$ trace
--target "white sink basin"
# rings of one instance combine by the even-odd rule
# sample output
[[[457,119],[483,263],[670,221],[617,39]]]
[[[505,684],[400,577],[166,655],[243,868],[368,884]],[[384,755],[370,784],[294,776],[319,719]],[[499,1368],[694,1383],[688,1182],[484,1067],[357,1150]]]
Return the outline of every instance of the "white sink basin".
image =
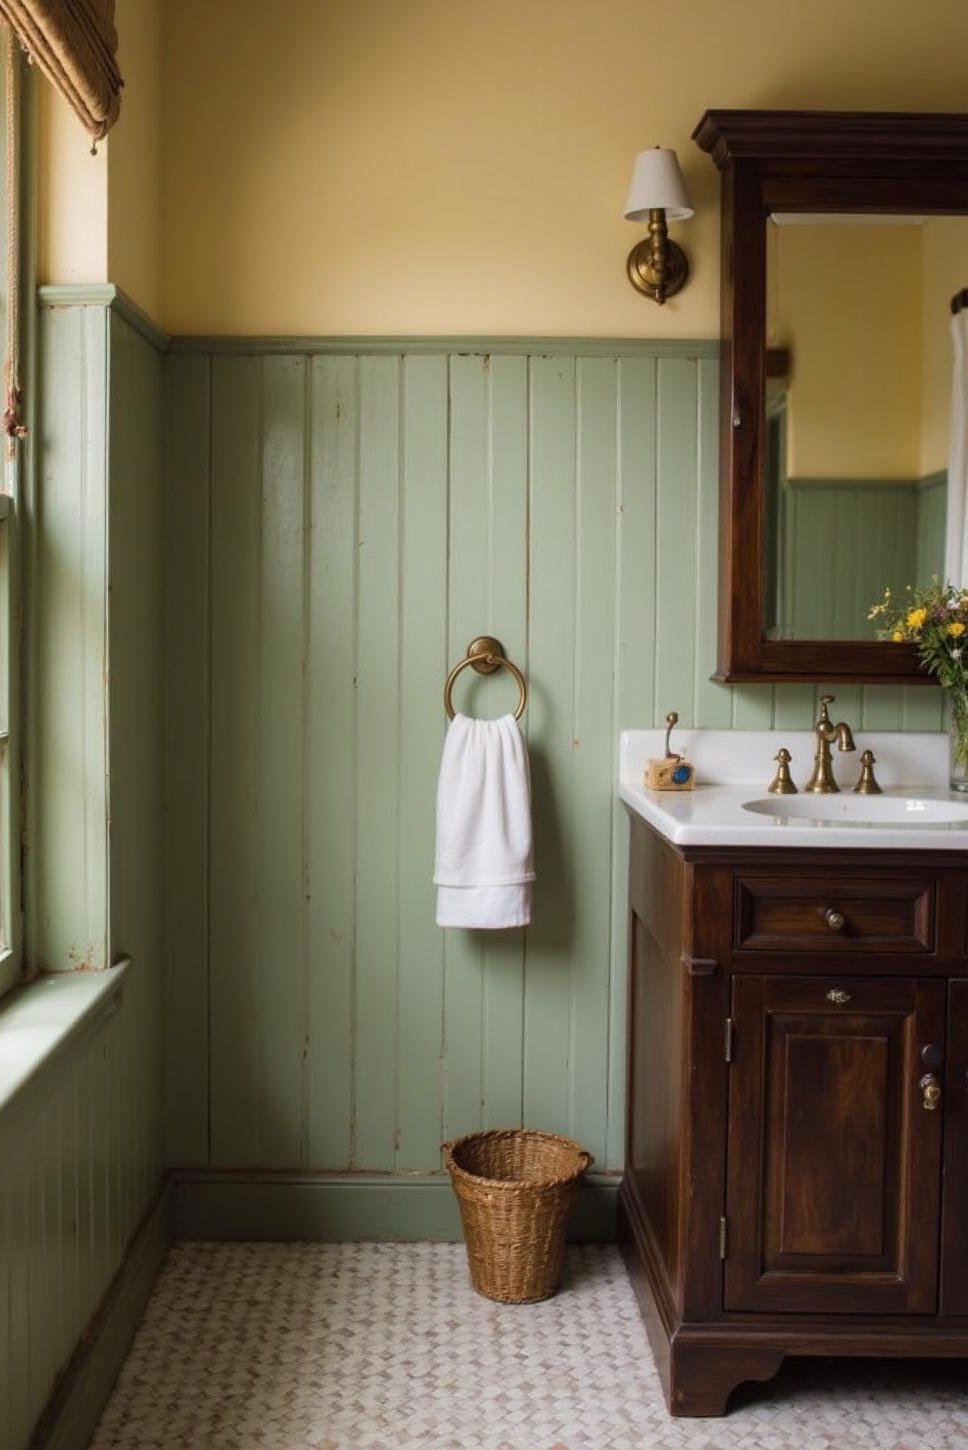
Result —
[[[839,826],[862,825],[867,827],[928,829],[968,823],[968,802],[911,795],[864,796],[852,794],[773,796],[743,802],[742,808],[746,811],[794,823]]]

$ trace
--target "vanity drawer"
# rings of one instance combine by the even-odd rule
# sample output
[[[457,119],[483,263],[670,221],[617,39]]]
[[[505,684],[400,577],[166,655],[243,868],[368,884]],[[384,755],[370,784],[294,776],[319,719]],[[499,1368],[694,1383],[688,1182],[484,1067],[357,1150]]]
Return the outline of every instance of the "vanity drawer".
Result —
[[[928,877],[847,877],[835,873],[807,872],[786,876],[755,873],[736,873],[734,949],[743,951],[843,953],[906,953],[931,954],[936,952],[937,881]]]

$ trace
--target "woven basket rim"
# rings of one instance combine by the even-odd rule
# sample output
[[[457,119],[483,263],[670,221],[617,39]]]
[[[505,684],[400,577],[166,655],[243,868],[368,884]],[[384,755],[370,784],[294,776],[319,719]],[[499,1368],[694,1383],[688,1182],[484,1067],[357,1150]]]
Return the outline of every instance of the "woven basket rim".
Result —
[[[464,1180],[468,1183],[507,1192],[515,1192],[565,1186],[580,1178],[594,1161],[594,1157],[578,1143],[566,1136],[536,1129],[511,1128],[476,1131],[441,1144],[445,1167],[452,1177]],[[454,1161],[453,1153],[467,1142],[510,1137],[537,1138],[550,1143],[560,1144],[574,1150],[580,1161],[574,1171],[544,1179],[494,1179],[470,1172]]]

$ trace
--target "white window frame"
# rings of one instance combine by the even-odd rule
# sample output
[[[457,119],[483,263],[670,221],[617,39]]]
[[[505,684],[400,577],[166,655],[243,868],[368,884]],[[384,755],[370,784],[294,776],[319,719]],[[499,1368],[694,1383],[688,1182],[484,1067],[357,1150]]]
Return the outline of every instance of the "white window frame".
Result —
[[[17,563],[15,539],[16,495],[5,490],[0,496],[0,993],[19,983],[22,976],[22,919],[20,803],[19,692],[17,686],[19,663],[15,630],[19,612],[17,606]],[[16,486],[16,459],[4,468],[4,490]]]
[[[10,445],[1,433],[2,473],[0,480],[0,996],[22,981],[24,974],[23,929],[23,887],[22,691],[21,687],[22,647],[21,563],[18,542],[18,512],[32,452],[30,439]],[[29,401],[33,395],[32,360],[34,355],[33,178],[25,159],[33,157],[33,86],[18,45],[16,49],[16,111],[15,162],[20,203],[21,339],[21,387]],[[0,67],[0,199],[6,194],[6,149],[2,118],[6,114],[4,72]],[[0,252],[0,318],[5,323],[7,291],[5,247]]]

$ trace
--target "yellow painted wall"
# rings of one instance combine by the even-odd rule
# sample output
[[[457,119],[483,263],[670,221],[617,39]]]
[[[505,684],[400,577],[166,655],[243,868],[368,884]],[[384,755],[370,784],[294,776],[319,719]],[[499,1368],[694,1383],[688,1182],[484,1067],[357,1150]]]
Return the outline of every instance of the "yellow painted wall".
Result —
[[[102,283],[108,280],[107,227],[108,174],[106,145],[100,147],[96,156],[90,156],[91,142],[71,108],[42,76],[36,78],[37,91],[38,181],[37,275],[40,282],[77,283]]]
[[[164,312],[162,251],[163,239],[161,194],[164,117],[162,92],[163,0],[118,0],[119,63],[126,83],[121,118],[108,137],[108,279],[126,291],[152,316],[159,319]]]
[[[125,82],[120,120],[92,157],[90,139],[69,106],[43,77],[38,77],[38,281],[59,283],[116,283],[157,319],[163,314],[161,191],[163,134],[162,97],[163,0],[118,0],[119,62]]]
[[[790,346],[792,359],[787,418],[787,470],[790,477],[854,479],[915,478],[919,474],[921,422],[921,357],[922,335],[921,261],[923,226],[786,225],[768,228],[768,330],[770,343]]]
[[[954,293],[968,286],[968,218],[956,217],[932,218],[923,228],[922,275],[923,334],[922,339],[922,424],[919,472],[922,477],[947,468],[950,421],[952,350],[950,335],[950,300]]]
[[[963,62],[968,16],[963,0],[932,0],[931,24],[913,28],[905,11],[874,0],[817,0],[809,7],[764,0],[704,0],[660,11],[633,0],[494,0],[474,6],[452,0],[289,0],[277,7],[236,0],[118,0],[122,66],[129,80],[120,126],[94,162],[76,122],[43,85],[40,279],[51,281],[116,281],[175,332],[461,333],[712,336],[718,331],[718,175],[688,136],[706,106],[964,109],[968,102]],[[643,230],[622,221],[621,210],[633,154],[656,141],[678,148],[698,213],[674,231],[692,256],[690,288],[660,310],[632,293],[624,276],[624,255]]]
[[[226,0],[166,0],[164,322],[177,332],[467,333],[713,336],[718,330],[717,173],[688,137],[706,106],[965,109],[968,12],[963,0],[931,0],[930,23],[912,25],[909,11],[877,0],[817,0],[809,5],[763,0],[695,0],[689,5],[656,7],[637,0],[353,0],[290,0],[275,6]],[[698,215],[675,230],[693,258],[690,288],[661,311],[632,292],[624,276],[624,257],[642,230],[623,221],[621,211],[633,154],[657,141],[680,150]]]

